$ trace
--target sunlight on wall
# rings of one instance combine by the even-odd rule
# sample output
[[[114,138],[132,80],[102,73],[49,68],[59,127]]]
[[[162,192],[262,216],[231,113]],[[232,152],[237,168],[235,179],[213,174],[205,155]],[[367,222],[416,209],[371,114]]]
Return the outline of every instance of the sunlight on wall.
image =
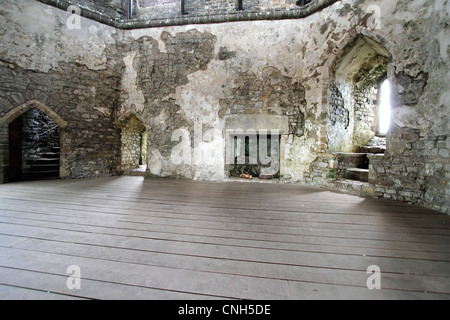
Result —
[[[380,97],[379,114],[379,119],[378,123],[379,127],[378,129],[378,133],[383,135],[388,132],[391,118],[391,104],[390,100],[391,90],[389,80],[385,80],[382,84],[380,89],[381,91]]]

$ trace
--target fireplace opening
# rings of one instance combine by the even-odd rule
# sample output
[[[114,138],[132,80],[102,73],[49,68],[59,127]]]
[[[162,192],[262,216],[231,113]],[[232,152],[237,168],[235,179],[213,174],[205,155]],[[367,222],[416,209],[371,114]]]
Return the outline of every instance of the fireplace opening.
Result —
[[[277,179],[280,177],[280,135],[252,134],[235,134],[230,136],[230,141],[231,163],[229,163],[229,177],[240,177],[243,175],[249,175],[254,178]]]

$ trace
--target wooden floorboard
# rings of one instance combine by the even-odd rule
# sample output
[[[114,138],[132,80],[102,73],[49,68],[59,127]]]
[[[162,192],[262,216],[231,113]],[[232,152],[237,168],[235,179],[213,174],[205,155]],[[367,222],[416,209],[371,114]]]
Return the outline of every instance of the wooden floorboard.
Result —
[[[38,181],[0,185],[0,299],[329,299],[450,299],[450,217],[421,207],[383,200],[369,199],[291,184],[235,182],[203,182],[145,179],[141,177],[112,177],[108,178],[58,181]],[[67,266],[78,265],[81,271],[81,290],[67,289]],[[365,284],[368,278],[367,267],[377,265],[381,270],[381,290],[369,290]]]

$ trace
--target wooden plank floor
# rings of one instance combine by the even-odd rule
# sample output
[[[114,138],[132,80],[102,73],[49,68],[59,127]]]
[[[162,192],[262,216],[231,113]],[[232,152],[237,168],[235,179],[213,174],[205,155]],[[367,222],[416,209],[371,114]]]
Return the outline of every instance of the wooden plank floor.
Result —
[[[284,299],[450,299],[450,217],[423,208],[382,200],[368,199],[296,185],[265,183],[224,182],[220,183],[146,179],[142,177],[113,177],[97,179],[29,182],[0,185],[0,299]],[[381,270],[381,290],[368,290],[366,283],[368,278],[367,267],[377,265]],[[70,290],[66,284],[71,275],[66,269],[74,265],[80,268],[80,289]]]

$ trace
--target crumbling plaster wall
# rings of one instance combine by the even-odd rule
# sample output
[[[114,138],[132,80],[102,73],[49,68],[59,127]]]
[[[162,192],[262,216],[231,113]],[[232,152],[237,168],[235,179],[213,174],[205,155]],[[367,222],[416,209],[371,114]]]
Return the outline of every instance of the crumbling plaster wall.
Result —
[[[311,164],[321,155],[328,151],[327,134],[329,123],[329,88],[334,81],[332,67],[344,47],[359,36],[376,41],[389,52],[388,77],[393,84],[394,110],[387,155],[373,160],[370,185],[366,193],[376,196],[420,203],[448,213],[449,176],[448,107],[450,103],[449,60],[449,6],[446,0],[417,0],[341,1],[304,19],[193,25],[127,31],[117,30],[83,18],[80,31],[66,28],[67,13],[31,0],[6,0],[2,7],[0,60],[1,64],[0,116],[31,99],[38,100],[54,110],[69,124],[63,132],[62,171],[64,177],[77,177],[116,174],[120,154],[120,133],[117,122],[133,114],[148,128],[148,175],[222,181],[227,178],[225,162],[226,123],[228,118],[237,115],[258,115],[255,119],[281,118],[290,127],[281,136],[281,181],[304,183],[311,172]],[[0,129],[2,166],[5,167],[7,130],[3,124]],[[308,179],[308,183],[333,187],[334,181],[332,175],[323,182]],[[245,130],[261,124],[253,122]]]
[[[317,152],[326,147],[322,123],[326,116],[322,108],[322,92],[320,84],[320,69],[328,56],[327,35],[322,24],[315,20],[326,21],[333,9],[302,20],[288,21],[260,21],[249,23],[244,22],[210,25],[198,25],[126,31],[123,37],[132,43],[151,38],[155,45],[152,51],[147,53],[145,62],[159,68],[157,62],[161,53],[166,53],[172,44],[168,45],[167,38],[183,37],[186,33],[196,33],[204,37],[214,37],[213,46],[207,46],[209,59],[202,69],[191,73],[171,92],[157,100],[161,106],[170,102],[170,107],[165,107],[158,113],[148,109],[149,102],[144,102],[147,89],[138,84],[140,70],[135,68],[138,51],[132,48],[125,54],[124,61],[127,67],[124,74],[123,87],[125,94],[118,116],[131,110],[141,113],[153,123],[167,122],[172,129],[181,128],[187,129],[192,137],[195,133],[193,124],[201,122],[204,131],[210,130],[213,136],[200,143],[200,147],[196,151],[202,152],[204,157],[210,160],[199,165],[186,166],[182,169],[170,163],[170,155],[151,144],[152,129],[149,130],[149,172],[156,175],[222,180],[226,178],[225,167],[225,134],[224,121],[227,116],[234,114],[269,114],[290,117],[291,132],[282,136],[286,160],[281,164],[284,168],[283,177],[292,181],[302,181],[302,176],[314,159]],[[188,126],[178,125],[173,126],[174,120],[169,117],[174,103],[177,107],[176,115],[186,121]],[[274,70],[274,81],[264,79],[264,70]],[[165,141],[170,140],[171,131],[165,131]],[[180,42],[178,50],[183,46]]]
[[[151,42],[151,49],[144,52],[128,44],[124,53],[125,70],[122,85],[123,93],[117,117],[132,111],[145,118],[149,127],[149,175],[196,179],[222,180],[227,178],[224,161],[226,118],[234,114],[264,114],[290,117],[296,109],[301,128],[297,134],[293,129],[282,135],[282,181],[303,182],[309,174],[311,163],[323,152],[328,151],[327,138],[329,85],[334,82],[331,69],[337,57],[346,45],[358,37],[372,40],[384,47],[389,54],[388,75],[394,86],[394,118],[388,142],[391,147],[381,166],[396,162],[405,163],[403,170],[405,175],[412,156],[401,152],[407,145],[422,155],[427,152],[418,138],[418,145],[403,140],[398,132],[414,130],[421,132],[417,137],[424,137],[439,144],[436,156],[428,156],[423,162],[425,176],[433,175],[431,167],[440,169],[441,192],[425,200],[423,191],[414,197],[398,199],[426,204],[445,211],[445,205],[432,205],[438,200],[448,198],[448,127],[447,118],[449,99],[448,76],[448,5],[443,1],[342,1],[304,19],[288,21],[273,21],[241,22],[222,24],[182,26],[124,31],[125,43]],[[172,132],[181,128],[191,143],[191,163],[177,164],[171,162],[170,151],[184,139],[172,141]],[[180,65],[170,62],[170,55],[182,51],[188,34],[196,36],[196,54],[200,60],[193,69],[189,60]],[[175,85],[161,90],[147,85],[153,76],[161,77],[175,71]],[[155,71],[149,79],[140,78],[141,70],[137,66],[144,59]],[[376,178],[366,193],[381,196],[394,191],[381,188]],[[264,71],[268,68],[274,70],[280,80],[264,87]],[[423,179],[417,182],[422,190],[435,189]],[[161,67],[161,55],[168,55],[168,65]],[[401,190],[401,178],[397,176],[398,183],[392,185]],[[195,156],[203,155],[202,161],[196,163]],[[197,141],[199,131],[207,136]],[[348,135],[353,139],[353,125]],[[332,186],[334,182],[331,178],[326,186]],[[158,135],[158,139],[151,139],[152,134]]]
[[[181,65],[170,63],[181,74],[185,73],[184,69],[193,71],[184,77],[177,78],[179,82],[175,89],[160,97],[149,95],[155,100],[145,103],[138,112],[144,114],[144,118],[149,118],[150,124],[166,123],[167,127],[173,129],[164,131],[165,141],[170,141],[174,129],[187,129],[192,137],[199,132],[194,130],[195,124],[203,129],[200,133],[207,134],[196,149],[193,144],[192,156],[197,152],[203,154],[203,159],[198,166],[192,160],[192,165],[178,166],[171,164],[170,153],[165,152],[166,145],[159,147],[151,143],[153,131],[149,127],[149,170],[151,174],[192,178],[222,180],[226,178],[225,169],[225,131],[224,124],[227,116],[235,114],[262,114],[283,116],[287,118],[291,115],[293,130],[290,141],[294,143],[294,136],[299,136],[308,141],[306,148],[316,148],[319,124],[318,101],[311,101],[312,107],[307,108],[304,90],[301,80],[301,68],[292,68],[292,64],[302,65],[302,49],[305,44],[300,38],[308,32],[296,24],[277,22],[256,22],[251,24],[245,23],[176,27],[160,29],[137,30],[125,33],[133,42],[151,39],[154,43],[153,51],[145,56],[146,63],[154,65],[153,79],[159,77],[164,68],[150,60],[156,56],[156,63],[162,53],[170,55],[172,46],[176,46],[178,52],[182,51],[183,43],[167,43],[170,39],[178,37],[182,42],[190,34],[197,35],[197,40],[210,39],[207,46],[200,46],[198,57],[205,56],[205,64],[195,70],[190,67],[190,62],[185,60]],[[139,85],[139,70],[134,69],[139,51],[131,51],[126,55],[127,67],[124,79],[125,85],[132,84],[133,90],[127,92],[118,116],[138,106],[130,101],[145,101],[147,89]],[[160,105],[160,109],[146,108],[151,103]],[[299,163],[303,161],[306,168],[308,160],[306,155]],[[133,63],[128,61],[129,57],[136,57]],[[298,131],[293,127],[305,124]],[[309,116],[306,122],[304,116],[307,112]],[[303,168],[295,168],[300,174]],[[171,116],[175,110],[176,118]],[[242,35],[243,29],[248,36]],[[285,141],[290,138],[286,134]],[[253,40],[252,33],[257,39]],[[261,29],[267,30],[261,33]]]

